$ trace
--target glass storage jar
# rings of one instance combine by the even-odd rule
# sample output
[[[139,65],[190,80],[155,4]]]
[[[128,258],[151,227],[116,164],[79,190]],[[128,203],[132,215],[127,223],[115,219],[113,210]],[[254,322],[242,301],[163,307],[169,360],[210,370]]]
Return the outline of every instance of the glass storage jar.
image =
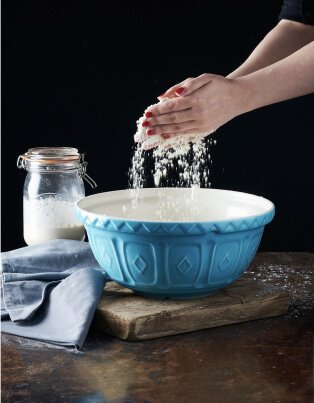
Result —
[[[85,230],[83,225],[76,219],[75,214],[76,203],[85,196],[85,191],[83,177],[94,189],[97,185],[86,173],[86,169],[87,163],[84,159],[84,154],[80,154],[76,148],[66,147],[39,147],[30,149],[24,154],[19,156],[17,163],[18,168],[25,169],[27,173],[24,184],[23,199],[23,225],[24,239],[27,245],[31,245],[54,239],[63,239],[84,240],[85,236]]]

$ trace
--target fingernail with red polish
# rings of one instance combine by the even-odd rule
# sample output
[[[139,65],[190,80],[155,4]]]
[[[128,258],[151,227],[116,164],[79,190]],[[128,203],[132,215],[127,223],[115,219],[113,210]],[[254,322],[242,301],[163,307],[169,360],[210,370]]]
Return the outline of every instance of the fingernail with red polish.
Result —
[[[180,87],[174,92],[178,95],[182,95],[182,93],[186,90],[182,87]]]
[[[149,121],[145,121],[142,123],[142,127],[146,127],[150,125],[150,122]]]
[[[170,138],[170,135],[166,133],[165,133],[160,136],[164,139],[165,139],[165,140]]]
[[[150,129],[147,131],[147,135],[153,135],[157,132],[153,129]]]
[[[145,113],[145,117],[149,118],[153,116],[153,113],[149,111]]]

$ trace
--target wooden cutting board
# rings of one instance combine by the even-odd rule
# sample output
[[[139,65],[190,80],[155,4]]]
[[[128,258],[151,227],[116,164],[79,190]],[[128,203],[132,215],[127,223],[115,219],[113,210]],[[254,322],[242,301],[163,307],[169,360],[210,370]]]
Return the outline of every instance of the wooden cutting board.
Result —
[[[250,279],[241,278],[232,285],[211,296],[194,299],[177,300],[148,298],[137,295],[130,290],[122,287],[114,282],[108,282],[106,286],[101,300],[95,314],[94,323],[98,329],[108,334],[124,340],[145,340],[219,326],[281,315],[288,311],[289,303],[289,295],[287,291],[272,290]]]

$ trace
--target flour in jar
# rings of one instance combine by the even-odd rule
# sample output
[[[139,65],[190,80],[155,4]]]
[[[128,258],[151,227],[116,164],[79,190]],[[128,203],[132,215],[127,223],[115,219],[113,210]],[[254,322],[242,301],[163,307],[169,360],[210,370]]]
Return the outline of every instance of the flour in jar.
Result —
[[[65,201],[54,197],[46,197],[30,200],[24,200],[24,238],[26,243],[30,245],[43,242],[54,239],[66,239],[83,240],[85,237],[85,230],[83,225],[76,219],[75,214],[76,202]]]

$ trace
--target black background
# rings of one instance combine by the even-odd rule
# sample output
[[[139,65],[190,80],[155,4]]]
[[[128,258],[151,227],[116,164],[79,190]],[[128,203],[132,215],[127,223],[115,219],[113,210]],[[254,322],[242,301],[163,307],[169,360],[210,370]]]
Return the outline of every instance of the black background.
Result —
[[[2,8],[2,251],[24,246],[22,226],[22,190],[26,172],[16,169],[16,158],[33,146],[72,146],[87,154],[88,172],[98,183],[97,192],[127,188],[127,175],[133,150],[133,135],[136,129],[135,122],[147,106],[157,101],[156,96],[165,91],[169,86],[186,78],[207,72],[226,75],[242,63],[256,45],[277,22],[281,6],[281,0],[271,0],[262,2],[246,1],[132,2],[110,1],[15,1],[3,0]],[[213,188],[229,189],[261,195],[273,201],[276,207],[276,217],[267,227],[259,250],[272,251],[314,251],[313,232],[313,157],[314,143],[313,94],[299,98],[263,108],[238,117],[221,128],[214,134],[217,144],[212,150],[211,182]],[[86,185],[86,194],[95,192]]]

